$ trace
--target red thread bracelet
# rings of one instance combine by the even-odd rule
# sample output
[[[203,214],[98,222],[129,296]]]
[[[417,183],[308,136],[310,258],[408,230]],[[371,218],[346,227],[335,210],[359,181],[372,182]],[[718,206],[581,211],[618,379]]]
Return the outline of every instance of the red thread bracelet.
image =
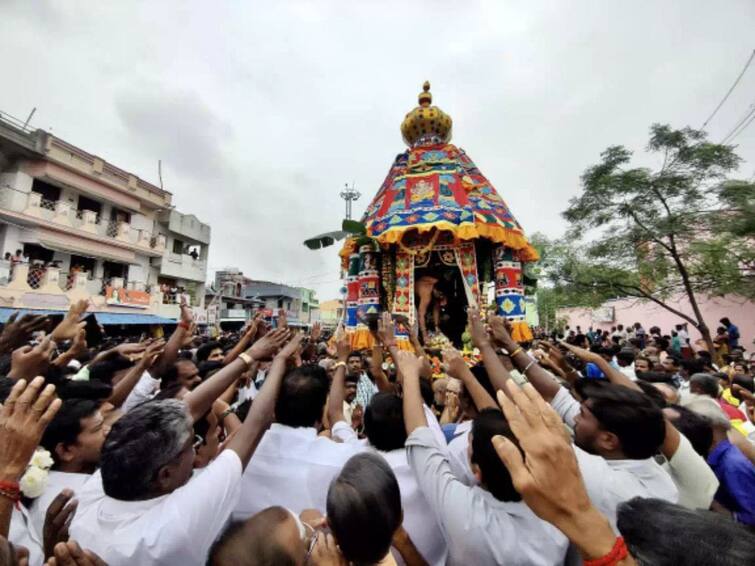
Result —
[[[20,491],[20,487],[18,482],[12,481],[10,481],[0,480],[0,489],[12,491]]]
[[[19,504],[21,496],[21,491],[18,482],[14,482],[4,481],[0,480],[0,495],[9,499],[14,502],[17,509],[19,508]]]
[[[609,553],[602,557],[591,560],[585,560],[583,563],[584,566],[613,566],[628,557],[628,550],[623,537],[619,536],[616,540],[613,547]]]

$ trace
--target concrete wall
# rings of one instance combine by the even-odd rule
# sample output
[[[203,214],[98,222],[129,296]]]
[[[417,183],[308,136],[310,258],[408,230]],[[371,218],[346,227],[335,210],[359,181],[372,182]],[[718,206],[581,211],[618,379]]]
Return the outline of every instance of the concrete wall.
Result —
[[[590,327],[608,330],[618,324],[629,325],[640,322],[646,330],[653,326],[659,326],[664,334],[668,334],[675,325],[686,321],[653,303],[631,299],[621,299],[604,303],[603,307],[613,307],[615,311],[615,321],[600,323],[593,321],[593,309],[585,308],[567,308],[557,310],[557,318],[565,320],[573,328],[579,325],[584,332]],[[755,303],[742,297],[734,296],[726,296],[719,298],[700,298],[700,306],[704,318],[713,335],[721,317],[727,317],[738,327],[741,335],[740,344],[749,351],[755,350],[753,343],[755,336]],[[680,298],[670,302],[672,306],[681,312],[691,315],[692,311],[687,301]],[[690,337],[693,342],[701,336],[691,325],[689,329]]]
[[[24,231],[18,227],[7,224],[0,225],[0,251],[3,257],[6,251],[14,254],[17,249],[23,249],[23,243]]]

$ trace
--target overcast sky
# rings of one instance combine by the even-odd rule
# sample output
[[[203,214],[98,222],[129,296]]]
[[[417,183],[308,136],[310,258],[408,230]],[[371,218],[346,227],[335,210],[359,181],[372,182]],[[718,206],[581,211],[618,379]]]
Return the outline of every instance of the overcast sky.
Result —
[[[353,181],[364,196],[355,204],[359,216],[377,190],[396,154],[404,150],[398,125],[414,105],[423,80],[431,79],[434,102],[454,119],[454,143],[464,148],[502,195],[526,231],[558,236],[566,226],[559,214],[579,188],[579,175],[609,145],[622,143],[641,152],[653,121],[699,127],[725,94],[755,46],[755,1],[739,0],[490,2],[412,1],[142,2],[1,0],[0,11],[0,110],[23,119],[37,106],[32,123],[157,185],[157,161],[162,159],[164,182],[180,212],[192,213],[212,226],[210,270],[236,265],[250,276],[315,287],[322,299],[334,298],[339,290],[337,249],[311,252],[302,245],[304,238],[339,227],[344,205],[338,194],[344,183]],[[720,141],[755,101],[755,63],[709,126],[712,140]],[[747,178],[755,175],[755,124],[735,139],[745,163],[740,173]]]

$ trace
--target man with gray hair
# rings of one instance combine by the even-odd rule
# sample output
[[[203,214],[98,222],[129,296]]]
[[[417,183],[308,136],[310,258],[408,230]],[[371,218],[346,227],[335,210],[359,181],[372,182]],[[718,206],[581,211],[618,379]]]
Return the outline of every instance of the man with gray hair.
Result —
[[[705,373],[697,373],[692,375],[689,379],[690,393],[700,395],[706,395],[714,399],[718,399],[720,391],[719,382],[717,378],[712,375]]]
[[[263,434],[272,421],[275,403],[288,359],[299,347],[301,338],[294,338],[276,355],[268,377],[242,425],[227,442],[224,450],[199,474],[192,476],[195,447],[192,423],[208,410],[215,398],[243,373],[254,360],[266,359],[290,338],[288,331],[274,331],[199,387],[182,401],[172,399],[148,401],[132,409],[113,425],[102,449],[101,468],[78,494],[79,508],[70,529],[71,536],[83,546],[97,553],[110,565],[203,564],[212,543],[228,519],[239,497],[242,474]]]

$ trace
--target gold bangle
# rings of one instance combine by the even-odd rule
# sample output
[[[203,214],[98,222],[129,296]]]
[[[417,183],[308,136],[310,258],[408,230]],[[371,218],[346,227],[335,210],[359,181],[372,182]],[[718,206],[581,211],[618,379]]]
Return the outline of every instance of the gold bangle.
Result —
[[[521,347],[517,347],[514,351],[509,354],[509,357],[513,358],[515,355],[521,352],[523,352],[523,348]]]
[[[241,352],[238,357],[246,364],[247,369],[251,366],[254,361],[254,359],[249,355],[244,352]]]
[[[344,369],[347,365],[347,363],[343,361],[339,361],[333,365],[331,369],[334,371],[338,369],[340,367],[344,367]]]

